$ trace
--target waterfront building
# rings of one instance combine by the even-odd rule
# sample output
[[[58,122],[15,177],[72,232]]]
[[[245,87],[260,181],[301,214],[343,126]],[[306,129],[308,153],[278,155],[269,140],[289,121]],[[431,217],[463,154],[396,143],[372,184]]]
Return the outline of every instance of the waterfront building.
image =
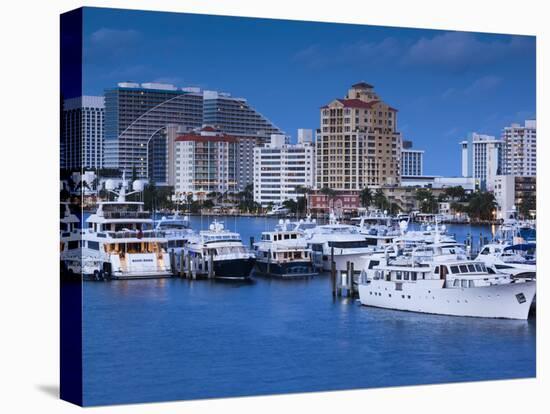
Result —
[[[64,100],[63,105],[61,138],[62,168],[70,170],[91,169],[103,168],[104,128],[104,98],[100,96],[83,96]]]
[[[297,200],[299,194],[296,190],[297,187],[313,188],[314,184],[315,158],[315,149],[311,140],[312,130],[299,130],[297,144],[291,145],[286,135],[272,134],[270,143],[254,149],[254,200],[264,206],[270,203],[278,204],[290,199]]]
[[[367,186],[373,188],[388,184],[393,185],[399,184],[401,175],[401,137],[397,130],[397,110],[381,100],[374,90],[373,86],[363,82],[352,85],[344,99],[335,99],[320,109],[321,126],[317,133],[316,148],[316,188],[328,187],[337,191],[345,191],[360,190]]]
[[[418,176],[423,176],[423,164],[424,150],[412,149],[412,141],[404,140],[401,151],[401,177]]]
[[[461,141],[462,157],[462,173],[463,177],[472,177],[479,180],[481,189],[482,190],[492,191],[494,187],[494,180],[497,175],[502,173],[502,151],[503,141],[492,136],[483,134],[471,133],[467,140]]]
[[[194,88],[187,88],[181,89],[169,84],[157,83],[143,83],[121,82],[114,88],[105,90],[105,151],[104,164],[106,168],[120,169],[130,177],[134,169],[139,178],[150,178],[159,184],[167,182],[166,161],[166,125],[171,124],[180,124],[190,128],[201,127],[203,122],[203,101],[200,89]]]
[[[327,214],[334,212],[336,216],[340,217],[344,215],[352,216],[357,214],[361,206],[360,196],[359,191],[348,191],[350,192],[338,191],[333,197],[322,193],[319,189],[307,194],[307,201],[308,211],[314,214]]]
[[[175,190],[176,194],[192,195],[194,199],[203,199],[211,192],[225,193],[237,191],[237,177],[238,139],[232,136],[223,133],[210,126],[206,126],[201,129],[179,135],[175,139],[175,149],[174,153],[175,161],[174,171],[175,179]]]
[[[518,211],[524,199],[531,196],[536,197],[536,176],[530,176],[498,175],[495,180],[495,186],[494,193],[495,199],[498,205],[496,215],[496,219],[504,219],[509,218],[514,215],[515,212]]]
[[[536,176],[536,120],[526,120],[523,126],[514,123],[504,128],[501,137],[504,144],[503,157],[503,163],[504,169],[503,174],[521,176]]]

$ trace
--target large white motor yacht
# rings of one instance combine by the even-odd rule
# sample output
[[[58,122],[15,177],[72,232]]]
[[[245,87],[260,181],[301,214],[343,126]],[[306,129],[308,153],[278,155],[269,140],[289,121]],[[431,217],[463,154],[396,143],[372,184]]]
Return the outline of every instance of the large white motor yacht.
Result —
[[[82,240],[82,274],[94,278],[131,279],[168,277],[172,276],[170,265],[169,255],[166,250],[167,240],[163,233],[153,229],[153,221],[149,213],[144,210],[144,203],[140,201],[127,201],[126,196],[143,192],[143,183],[139,181],[133,182],[134,192],[126,193],[127,183],[123,175],[122,186],[117,192],[112,181],[106,182],[106,189],[117,196],[116,201],[99,201],[97,211],[86,220],[87,228],[83,231]]]
[[[334,215],[331,213],[329,224],[317,226],[309,230],[305,230],[305,238],[313,254],[313,262],[315,267],[327,271],[331,270],[331,256],[335,262],[336,270],[340,271],[347,269],[347,262],[352,262],[356,270],[363,268],[368,255],[392,241],[395,236],[374,235],[368,236],[360,233],[357,226],[338,223]]]
[[[371,306],[399,310],[446,315],[496,318],[527,319],[536,291],[536,282],[524,279],[519,280],[502,273],[496,273],[480,262],[469,260],[456,251],[456,246],[437,241],[433,244],[417,246],[411,253],[403,255],[398,252],[395,245],[387,247],[384,252],[371,255],[362,273],[358,289],[361,305]]]

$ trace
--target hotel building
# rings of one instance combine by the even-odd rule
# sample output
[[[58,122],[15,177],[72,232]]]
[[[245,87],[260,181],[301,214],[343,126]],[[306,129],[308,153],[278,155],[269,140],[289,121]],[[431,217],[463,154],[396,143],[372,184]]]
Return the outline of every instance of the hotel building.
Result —
[[[312,141],[312,130],[298,130],[298,143],[294,145],[289,144],[286,136],[278,134],[271,135],[271,142],[260,147],[254,148],[254,200],[264,206],[270,203],[279,204],[288,199],[297,200],[298,194],[295,187],[314,187],[315,151]]]
[[[502,172],[502,151],[503,141],[497,139],[493,136],[475,133],[472,133],[468,138],[460,143],[462,151],[462,174],[464,178],[470,176],[479,181],[481,190],[493,191],[495,177]]]
[[[503,143],[503,164],[504,174],[508,175],[523,176],[536,176],[536,120],[526,120],[524,125],[514,124],[504,128],[501,136]]]
[[[328,187],[338,191],[360,190],[367,186],[372,188],[387,185],[398,185],[401,177],[401,138],[397,130],[397,111],[381,100],[372,85],[363,82],[352,85],[344,99],[336,99],[320,109],[321,126],[318,131],[316,145],[316,188]]]
[[[175,194],[192,194],[194,199],[203,199],[211,192],[235,192],[237,187],[238,138],[219,132],[209,125],[199,130],[177,136],[174,141],[175,148],[174,157]]]
[[[100,96],[84,96],[65,100],[63,104],[61,135],[62,168],[70,170],[103,168],[104,122],[104,98]]]

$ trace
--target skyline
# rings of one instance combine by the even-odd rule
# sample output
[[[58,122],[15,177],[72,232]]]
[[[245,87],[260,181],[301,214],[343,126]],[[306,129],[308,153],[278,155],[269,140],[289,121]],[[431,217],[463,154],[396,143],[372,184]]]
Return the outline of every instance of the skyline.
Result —
[[[301,128],[316,129],[320,126],[319,107],[343,96],[351,84],[362,80],[372,84],[382,99],[398,109],[398,129],[406,140],[413,140],[414,148],[426,150],[424,174],[460,176],[459,142],[472,131],[498,136],[504,126],[535,117],[535,37],[355,25],[155,12],[84,8],[84,53],[83,83],[85,95],[98,95],[122,81],[174,83],[178,87],[192,86],[228,92],[234,96],[245,97],[250,104],[296,140],[296,129]],[[217,41],[223,33],[223,44]]]

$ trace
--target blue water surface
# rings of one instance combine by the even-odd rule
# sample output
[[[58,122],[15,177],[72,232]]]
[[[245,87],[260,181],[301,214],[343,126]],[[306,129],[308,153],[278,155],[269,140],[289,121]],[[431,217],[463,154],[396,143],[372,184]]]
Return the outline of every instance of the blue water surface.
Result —
[[[215,281],[191,281],[179,279],[96,282],[84,283],[84,404],[93,405],[331,390],[466,381],[535,377],[535,320],[517,321],[435,316],[363,307],[349,299],[333,299],[328,275],[308,280],[285,281],[256,278],[251,283],[231,283]],[[263,218],[226,218],[227,227],[240,231],[245,241],[272,227],[276,220]],[[490,235],[491,227],[448,226],[461,242],[467,233]],[[209,218],[192,217],[194,229],[207,228]]]

